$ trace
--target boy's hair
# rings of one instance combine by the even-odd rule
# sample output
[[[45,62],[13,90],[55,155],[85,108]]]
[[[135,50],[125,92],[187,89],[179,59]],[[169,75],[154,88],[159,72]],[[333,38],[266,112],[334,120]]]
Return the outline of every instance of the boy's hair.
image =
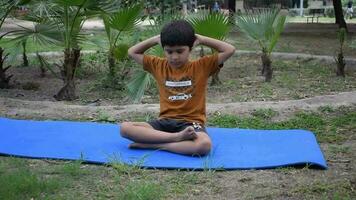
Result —
[[[162,48],[163,47],[167,46],[165,45],[172,46],[188,46],[191,50],[196,39],[194,30],[192,26],[187,21],[183,20],[177,20],[171,22],[167,24],[163,27],[160,35]]]

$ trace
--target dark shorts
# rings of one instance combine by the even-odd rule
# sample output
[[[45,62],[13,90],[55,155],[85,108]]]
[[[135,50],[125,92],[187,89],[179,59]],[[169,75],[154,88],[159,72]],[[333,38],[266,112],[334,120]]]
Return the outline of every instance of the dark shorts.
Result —
[[[167,118],[165,119],[161,119],[153,120],[149,122],[148,123],[156,130],[162,131],[175,133],[183,130],[187,127],[192,126],[195,130],[196,132],[200,132],[202,131],[206,133],[207,133],[206,129],[205,128],[202,124],[194,122],[186,122],[186,121],[171,119]]]

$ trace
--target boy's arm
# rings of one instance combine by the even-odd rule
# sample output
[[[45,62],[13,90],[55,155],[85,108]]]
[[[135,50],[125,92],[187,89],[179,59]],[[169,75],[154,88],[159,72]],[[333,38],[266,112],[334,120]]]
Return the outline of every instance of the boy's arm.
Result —
[[[128,49],[128,55],[138,63],[142,65],[143,63],[144,52],[151,47],[156,45],[159,44],[160,44],[160,35],[156,35],[137,44]]]
[[[223,41],[222,41],[208,37],[197,34],[196,33],[196,38],[195,45],[200,44],[216,49],[218,52],[218,62],[219,66],[221,64],[234,54],[235,50],[235,47],[230,44]]]

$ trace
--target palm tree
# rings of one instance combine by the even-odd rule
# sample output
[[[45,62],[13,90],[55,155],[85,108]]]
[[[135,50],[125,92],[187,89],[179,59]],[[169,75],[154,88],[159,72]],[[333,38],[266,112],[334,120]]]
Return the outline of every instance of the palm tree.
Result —
[[[248,13],[247,15],[237,16],[237,25],[241,31],[245,33],[248,37],[258,43],[261,49],[262,53],[261,57],[262,63],[262,74],[267,82],[271,81],[273,72],[271,64],[271,54],[284,28],[286,16],[279,16],[279,9],[270,9],[266,10],[263,10],[256,14],[254,13]]]
[[[226,38],[230,30],[230,25],[228,16],[225,15],[220,13],[210,13],[212,14],[207,14],[199,16],[189,19],[190,22],[194,28],[196,33],[213,38],[220,40],[226,40]],[[221,82],[219,78],[219,71],[216,72],[216,73],[212,75],[212,80],[211,85],[221,84]],[[203,56],[204,54],[203,49],[201,49],[201,54],[199,55]],[[211,52],[214,53],[214,49],[211,49]],[[224,66],[223,65],[222,63],[220,67]]]
[[[33,15],[29,16],[25,19],[34,23],[34,27],[30,28],[22,27],[22,30],[17,30],[11,33],[14,38],[9,41],[13,44],[13,46],[17,47],[25,45],[30,40],[34,46],[36,50],[36,56],[40,64],[41,77],[44,77],[46,69],[47,68],[56,76],[55,72],[49,68],[48,62],[39,54],[40,49],[44,46],[51,45],[59,45],[64,40],[58,32],[57,27],[53,24],[49,23],[46,19]]]
[[[14,37],[10,41],[15,48],[22,46],[23,50],[23,54],[24,66],[28,66],[28,62],[26,54],[26,45],[28,41],[31,41],[34,46],[36,50],[36,56],[38,60],[40,65],[41,77],[45,77],[46,67],[56,76],[53,70],[49,68],[48,62],[39,54],[40,50],[43,46],[52,45],[59,45],[63,40],[62,35],[57,31],[57,26],[50,21],[51,13],[56,13],[54,5],[49,3],[45,0],[38,0],[31,2],[27,5],[31,11],[25,16],[21,18],[34,24],[34,28],[29,28],[20,26],[22,29],[14,31],[10,35]],[[14,51],[16,54],[16,50]]]
[[[0,28],[1,28],[5,20],[13,9],[14,9],[18,6],[24,5],[30,2],[29,0],[5,0],[0,2]],[[11,66],[11,65],[4,67],[5,61],[9,54],[6,54],[4,49],[0,47],[0,89],[9,87],[9,83],[12,76],[13,75],[7,75],[6,72]],[[12,32],[12,30],[1,35],[0,36],[0,42],[2,38],[8,34]]]
[[[73,100],[77,98],[76,93],[75,77],[77,68],[78,68],[80,59],[80,52],[81,50],[80,45],[85,39],[84,34],[81,33],[82,27],[85,20],[98,14],[98,11],[101,11],[101,7],[106,3],[105,1],[87,0],[57,0],[52,2],[58,6],[58,11],[52,18],[57,25],[60,32],[63,37],[64,55],[64,62],[60,69],[64,85],[54,97],[57,100]]]
[[[117,61],[123,61],[127,59],[128,55],[127,51],[128,51],[129,46],[127,42],[123,42],[119,43],[119,41],[124,33],[131,33],[139,22],[141,18],[142,6],[141,4],[137,4],[128,7],[122,8],[117,11],[113,13],[109,12],[105,12],[102,14],[103,22],[104,20],[105,29],[108,39],[108,44],[106,44],[104,48],[108,48],[106,47],[109,46],[108,53],[109,73],[108,75],[109,83],[113,84],[117,84],[116,78],[116,74],[118,70],[117,67]],[[125,68],[126,64],[123,64],[122,73],[120,79],[126,78],[128,72]]]

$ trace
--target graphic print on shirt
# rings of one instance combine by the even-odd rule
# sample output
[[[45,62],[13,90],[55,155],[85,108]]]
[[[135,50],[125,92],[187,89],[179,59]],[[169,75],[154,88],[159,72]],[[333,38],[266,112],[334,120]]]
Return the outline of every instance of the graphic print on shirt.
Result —
[[[193,97],[192,96],[194,85],[192,78],[193,77],[184,77],[178,80],[168,77],[165,82],[165,87],[168,95],[168,99],[172,101],[177,101],[188,100]]]

